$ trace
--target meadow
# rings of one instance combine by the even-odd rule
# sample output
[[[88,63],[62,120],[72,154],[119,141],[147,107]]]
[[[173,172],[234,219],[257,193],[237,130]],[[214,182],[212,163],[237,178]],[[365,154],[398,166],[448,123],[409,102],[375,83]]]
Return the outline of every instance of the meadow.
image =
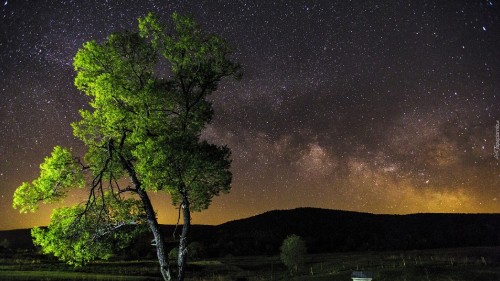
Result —
[[[374,275],[374,281],[391,280],[411,281],[415,280],[438,281],[500,281],[500,247],[482,247],[480,248],[465,248],[409,251],[373,252],[355,252],[320,254],[307,255],[305,264],[296,276],[291,276],[284,265],[280,261],[278,256],[226,257],[222,258],[193,261],[188,264],[188,281],[222,281],[237,280],[241,281],[274,280],[315,280],[346,281],[351,280],[350,275],[353,270],[365,270],[372,271]],[[160,280],[157,264],[155,260],[139,261],[109,261],[95,262],[83,267],[75,268],[61,263],[52,258],[48,258],[35,253],[25,251],[7,254],[4,253],[0,259],[0,280]]]

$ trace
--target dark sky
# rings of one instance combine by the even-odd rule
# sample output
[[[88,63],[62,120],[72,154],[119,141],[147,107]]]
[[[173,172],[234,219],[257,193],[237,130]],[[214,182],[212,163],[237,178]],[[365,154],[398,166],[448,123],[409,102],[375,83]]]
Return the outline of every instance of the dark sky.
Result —
[[[232,148],[234,178],[231,193],[215,199],[210,209],[194,216],[195,224],[216,224],[270,210],[306,206],[380,213],[451,212],[500,212],[500,161],[495,158],[496,126],[500,119],[500,2],[479,0],[349,1],[265,1],[108,1],[2,0],[0,4],[0,218],[0,230],[48,224],[50,205],[33,215],[21,215],[11,208],[13,191],[24,181],[31,181],[39,175],[39,165],[55,145],[71,146],[78,152],[85,151],[72,135],[70,124],[78,119],[77,110],[85,106],[86,97],[74,88],[72,58],[83,43],[90,40],[102,41],[110,32],[137,28],[136,18],[155,10],[166,22],[174,11],[193,15],[205,30],[225,38],[235,49],[233,58],[243,65],[244,75],[241,81],[224,81],[214,95],[215,119],[205,132],[204,137]],[[174,223],[177,216],[167,196],[161,194],[155,201],[161,223]],[[82,194],[73,194],[67,202],[78,201]]]

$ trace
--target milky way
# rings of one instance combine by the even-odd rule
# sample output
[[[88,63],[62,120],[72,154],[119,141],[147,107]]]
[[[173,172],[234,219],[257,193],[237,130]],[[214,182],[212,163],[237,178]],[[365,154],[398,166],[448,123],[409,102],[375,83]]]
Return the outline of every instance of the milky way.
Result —
[[[70,123],[78,120],[78,109],[86,106],[86,97],[73,87],[72,58],[83,43],[90,40],[102,41],[112,32],[137,28],[136,18],[155,10],[166,22],[174,11],[193,15],[206,32],[218,34],[234,47],[233,59],[243,64],[244,75],[241,81],[225,80],[214,95],[215,119],[204,132],[204,137],[214,142],[228,145],[233,151],[233,181],[231,193],[215,199],[210,209],[194,216],[194,224],[215,224],[271,210],[305,206],[379,213],[454,212],[500,212],[500,161],[495,157],[496,125],[500,119],[500,4],[496,1],[211,1],[43,1],[12,0],[3,2],[0,11],[0,207],[3,214],[0,220],[0,230],[47,224],[51,206],[43,207],[38,215],[20,215],[11,208],[13,190],[24,181],[32,181],[39,173],[38,165],[55,145],[72,146],[76,152],[84,153],[82,145],[72,137]],[[177,215],[166,195],[158,195],[154,201],[161,223],[174,223]],[[78,201],[82,194],[70,195],[69,202]]]

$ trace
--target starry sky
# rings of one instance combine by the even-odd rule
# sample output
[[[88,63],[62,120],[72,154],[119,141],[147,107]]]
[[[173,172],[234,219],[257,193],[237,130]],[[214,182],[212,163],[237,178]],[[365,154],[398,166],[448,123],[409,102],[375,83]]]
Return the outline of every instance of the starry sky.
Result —
[[[77,154],[86,151],[73,136],[70,123],[78,120],[78,109],[85,107],[87,98],[73,86],[72,59],[84,42],[91,40],[101,41],[112,32],[137,28],[137,18],[155,10],[166,22],[173,11],[193,15],[206,32],[221,35],[235,48],[232,58],[242,64],[244,76],[241,81],[225,80],[212,98],[216,116],[202,136],[218,144],[227,144],[233,151],[233,181],[231,193],[215,199],[209,209],[192,217],[195,224],[217,224],[275,209],[286,209],[305,206],[376,213],[400,214],[430,212],[463,213],[500,212],[500,162],[497,158],[497,128],[500,118],[500,2],[495,0],[327,1],[300,0],[288,1],[236,1],[152,0],[136,1],[114,0],[1,0],[0,5],[0,209],[0,230],[48,224],[52,205],[43,206],[38,213],[21,215],[11,207],[13,191],[24,181],[31,181],[39,175],[39,165],[55,145],[71,146]],[[166,195],[153,195],[160,223],[175,223],[177,214]],[[84,194],[70,194],[66,204],[82,200]]]

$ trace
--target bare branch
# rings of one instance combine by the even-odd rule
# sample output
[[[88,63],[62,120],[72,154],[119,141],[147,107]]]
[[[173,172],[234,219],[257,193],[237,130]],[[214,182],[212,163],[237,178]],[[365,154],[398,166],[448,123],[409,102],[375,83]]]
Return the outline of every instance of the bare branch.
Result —
[[[176,239],[175,237],[178,226],[180,221],[181,211],[181,209],[183,204],[182,202],[179,206],[178,211],[178,218],[176,224],[176,225],[173,232],[173,238]]]

